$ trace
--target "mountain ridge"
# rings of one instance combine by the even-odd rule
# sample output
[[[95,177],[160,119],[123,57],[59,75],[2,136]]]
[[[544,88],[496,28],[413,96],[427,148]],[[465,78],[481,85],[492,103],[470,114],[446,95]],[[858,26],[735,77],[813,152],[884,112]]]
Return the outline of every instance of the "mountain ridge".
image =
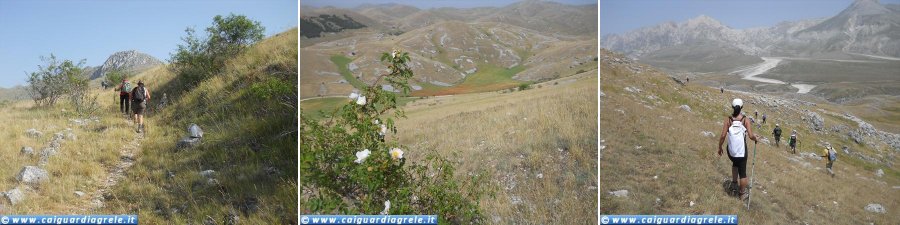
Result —
[[[788,56],[817,57],[823,55],[835,55],[835,53],[855,54],[865,54],[894,57],[900,56],[900,42],[886,43],[881,40],[897,40],[900,36],[900,11],[894,10],[895,6],[885,6],[873,0],[858,0],[836,15],[825,19],[812,19],[781,22],[773,26],[741,29],[733,29],[720,23],[713,18],[703,15],[679,23],[665,22],[652,26],[644,27],[620,34],[606,34],[601,39],[601,46],[615,51],[622,52],[633,58],[641,58],[655,51],[670,46],[679,45],[698,39],[725,43],[742,49],[743,54],[754,56],[769,56],[773,55]]]

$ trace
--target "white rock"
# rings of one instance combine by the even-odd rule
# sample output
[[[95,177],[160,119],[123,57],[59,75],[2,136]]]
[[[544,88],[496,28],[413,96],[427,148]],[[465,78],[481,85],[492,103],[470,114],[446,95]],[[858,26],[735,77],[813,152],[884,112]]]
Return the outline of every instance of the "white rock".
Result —
[[[190,137],[195,138],[202,138],[203,136],[203,132],[201,128],[197,125],[195,124],[191,124],[188,129],[190,134]]]
[[[34,149],[30,147],[25,146],[27,147],[22,147],[21,152],[22,154],[29,155],[34,155],[35,153],[34,154]]]
[[[11,205],[15,205],[25,200],[25,194],[19,187],[12,189],[4,193],[3,194],[8,201],[9,201]]]
[[[16,177],[17,181],[32,185],[37,185],[48,180],[49,180],[49,174],[44,170],[34,166],[26,166],[20,171]]]
[[[689,206],[691,207],[695,205],[696,204],[692,201],[690,201]]]
[[[26,135],[30,137],[35,138],[39,137],[43,135],[43,133],[33,128],[26,130]]]
[[[691,112],[691,108],[689,106],[685,105],[682,105],[678,107],[687,112]]]
[[[882,169],[878,169],[875,173],[876,176],[881,177],[884,175],[884,171]]]
[[[611,195],[618,197],[627,197],[629,192],[628,190],[619,190],[617,191],[607,192]]]
[[[216,172],[217,171],[211,170],[204,170],[206,171],[202,171],[199,173],[202,177],[207,178],[211,178],[215,176]]]
[[[85,193],[81,191],[75,191],[74,194],[79,197],[81,197],[85,195]]]
[[[885,213],[886,211],[884,207],[882,205],[878,204],[868,204],[865,208],[865,210],[870,212],[877,213]]]

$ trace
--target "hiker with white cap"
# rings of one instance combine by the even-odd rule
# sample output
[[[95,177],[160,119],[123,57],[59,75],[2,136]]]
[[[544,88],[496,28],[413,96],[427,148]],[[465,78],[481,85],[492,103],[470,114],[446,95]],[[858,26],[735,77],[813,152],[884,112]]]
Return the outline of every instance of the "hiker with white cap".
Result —
[[[779,142],[780,144],[780,139],[782,132],[781,127],[780,129],[780,124],[776,124],[775,129],[774,127],[773,134],[775,139],[776,147],[780,147]]]
[[[793,130],[790,136],[789,141],[789,146],[790,146],[793,153],[794,154],[796,154],[797,138],[797,131],[795,130]]]
[[[823,151],[823,155],[820,155],[820,157],[824,157],[827,161],[826,162],[826,171],[830,174],[832,178],[836,175],[833,171],[833,165],[834,161],[836,161],[837,157],[837,153],[830,144],[831,143],[826,143],[826,146]]]
[[[746,172],[747,158],[747,145],[746,138],[748,137],[756,143],[758,137],[753,133],[751,125],[746,116],[741,113],[743,102],[741,99],[737,98],[732,101],[733,113],[724,121],[724,125],[720,137],[718,150],[718,154],[721,158],[723,151],[722,147],[727,137],[728,141],[728,156],[732,163],[732,192],[738,192],[741,199],[745,199],[749,198],[749,194],[744,191],[748,184],[748,177]],[[739,184],[739,189],[734,191],[735,184]]]

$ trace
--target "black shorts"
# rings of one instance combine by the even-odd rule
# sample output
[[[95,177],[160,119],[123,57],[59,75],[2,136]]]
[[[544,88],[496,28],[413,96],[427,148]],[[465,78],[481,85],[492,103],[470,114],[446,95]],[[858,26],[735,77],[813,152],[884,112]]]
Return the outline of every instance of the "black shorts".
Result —
[[[132,110],[134,114],[144,115],[144,110],[146,107],[146,101],[140,102],[134,102],[133,100],[132,105]]]
[[[747,159],[746,154],[745,152],[745,157],[733,157],[729,155],[728,157],[732,162],[732,166],[738,168],[738,173],[740,178],[746,178],[747,176],[746,171],[746,167]]]

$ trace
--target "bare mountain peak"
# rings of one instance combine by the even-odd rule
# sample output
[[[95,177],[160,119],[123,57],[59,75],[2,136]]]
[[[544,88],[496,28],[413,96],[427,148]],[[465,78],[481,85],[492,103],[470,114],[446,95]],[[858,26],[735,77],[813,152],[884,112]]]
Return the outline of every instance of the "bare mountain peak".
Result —
[[[91,79],[93,79],[104,76],[106,72],[114,70],[120,70],[128,72],[138,72],[163,64],[161,61],[150,55],[134,50],[127,50],[114,53],[99,67],[92,73]]]
[[[694,26],[694,27],[702,25],[710,26],[715,27],[721,27],[725,26],[723,25],[717,20],[713,18],[706,15],[700,15],[698,16],[690,19],[685,22],[684,24],[688,26]]]
[[[844,14],[843,15],[849,14],[854,15],[869,15],[890,13],[893,11],[878,2],[878,0],[857,0],[838,15]]]

